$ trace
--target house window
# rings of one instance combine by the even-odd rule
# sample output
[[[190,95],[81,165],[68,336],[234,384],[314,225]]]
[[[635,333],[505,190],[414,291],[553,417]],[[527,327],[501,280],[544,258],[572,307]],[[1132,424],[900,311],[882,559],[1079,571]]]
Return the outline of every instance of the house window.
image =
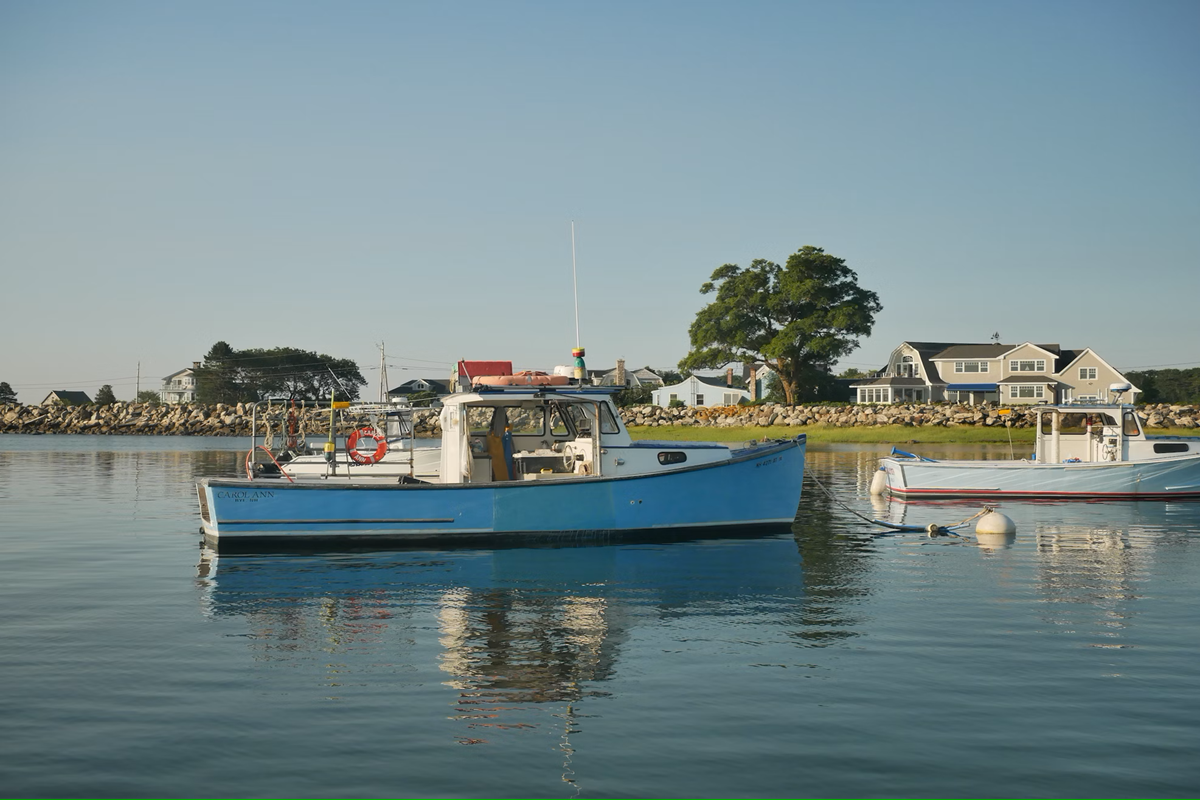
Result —
[[[1010,386],[1010,397],[1015,398],[1035,398],[1040,399],[1044,397],[1044,386],[1040,385],[1019,385],[1015,384]]]
[[[672,392],[669,396],[669,404],[675,403],[678,399],[678,395],[673,393]]]
[[[1045,360],[1010,360],[1010,372],[1045,372]]]
[[[704,394],[697,394],[695,404],[698,406],[704,406]]]
[[[914,361],[913,356],[902,356],[902,362],[897,367],[896,371],[899,376],[904,377],[920,377],[919,366]]]
[[[957,361],[955,364],[955,373],[985,373],[989,372],[989,366],[987,361]]]
[[[725,393],[723,396],[723,405],[730,406],[737,405],[741,399],[740,396],[734,393]]]
[[[864,388],[859,390],[860,403],[885,403],[890,402],[889,391],[885,386],[880,388]]]
[[[1081,367],[1079,370],[1079,380],[1096,380],[1097,376],[1097,369],[1093,367]]]

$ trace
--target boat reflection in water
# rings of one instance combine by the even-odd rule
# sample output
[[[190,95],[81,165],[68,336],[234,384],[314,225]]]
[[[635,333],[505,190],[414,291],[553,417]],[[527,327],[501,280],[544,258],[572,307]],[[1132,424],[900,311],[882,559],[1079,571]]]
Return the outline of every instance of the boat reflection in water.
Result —
[[[829,557],[811,554],[811,566],[802,570],[791,526],[782,526],[766,538],[758,531],[747,537],[509,549],[218,556],[215,550],[203,549],[196,579],[204,612],[214,619],[235,622],[262,667],[329,665],[324,673],[308,677],[340,693],[379,683],[391,688],[398,675],[423,698],[429,685],[440,684],[447,690],[436,718],[455,720],[454,741],[476,746],[533,729],[556,733],[565,757],[574,752],[568,736],[580,727],[589,698],[604,697],[634,628],[679,652],[681,632],[670,623],[683,618],[719,626],[752,610],[786,620],[791,631],[781,634],[807,646],[833,643],[851,634],[841,630],[849,623],[836,610],[840,599],[851,597]],[[853,561],[854,553],[832,553],[832,562]]]

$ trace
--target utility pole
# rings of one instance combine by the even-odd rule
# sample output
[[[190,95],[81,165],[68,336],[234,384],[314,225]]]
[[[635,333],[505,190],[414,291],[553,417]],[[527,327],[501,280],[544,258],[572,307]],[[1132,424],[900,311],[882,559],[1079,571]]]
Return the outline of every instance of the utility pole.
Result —
[[[388,389],[388,385],[385,350],[385,344],[382,342],[378,345],[381,353],[381,364],[380,368],[381,372],[380,382],[379,399],[380,404],[389,402]]]
[[[137,364],[137,369],[135,387],[135,396],[134,400],[136,401],[138,396],[140,393],[140,360]]]

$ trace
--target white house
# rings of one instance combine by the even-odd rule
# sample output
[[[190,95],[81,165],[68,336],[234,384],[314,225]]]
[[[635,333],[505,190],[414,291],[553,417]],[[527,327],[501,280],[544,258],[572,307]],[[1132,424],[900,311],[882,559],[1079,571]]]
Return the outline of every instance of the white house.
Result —
[[[196,400],[196,380],[195,373],[200,367],[200,362],[193,362],[193,367],[183,369],[169,375],[162,379],[162,387],[160,391],[162,402],[169,404],[190,403]]]
[[[904,342],[891,353],[888,365],[871,377],[853,383],[854,401],[863,403],[938,402],[946,401],[972,404],[989,401],[1012,405],[1082,401],[1115,402],[1107,387],[1115,383],[1129,383],[1124,376],[1089,348],[1078,350],[1063,349],[1057,344],[1036,344],[1028,342],[1018,345],[991,343]],[[1120,399],[1133,403],[1141,390],[1135,387]]]
[[[677,400],[690,407],[705,406],[719,406],[734,405],[751,399],[749,391],[729,385],[727,380],[699,376],[692,374],[677,385],[665,386],[653,390],[651,403],[665,408]]]

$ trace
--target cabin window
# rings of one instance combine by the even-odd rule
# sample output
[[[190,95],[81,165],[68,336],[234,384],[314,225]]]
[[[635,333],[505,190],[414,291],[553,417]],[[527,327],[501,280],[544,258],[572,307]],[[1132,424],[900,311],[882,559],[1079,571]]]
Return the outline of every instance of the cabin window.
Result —
[[[1126,411],[1123,416],[1123,432],[1125,436],[1138,436],[1140,432],[1136,416],[1133,412]]]
[[[1084,435],[1087,431],[1087,415],[1083,413],[1066,413],[1059,416],[1059,430],[1061,435]],[[1048,434],[1052,432],[1052,422],[1053,414],[1042,414],[1042,432]]]
[[[681,463],[686,462],[686,453],[677,451],[659,452],[657,456],[660,464],[665,465]]]
[[[1097,380],[1097,369],[1093,367],[1081,367],[1079,370],[1079,380]]]
[[[1021,385],[1015,384],[1010,386],[1009,394],[1011,398],[1031,398],[1040,399],[1044,397],[1044,386],[1040,385]]]
[[[601,405],[601,432],[611,434],[619,432],[619,425],[614,417],[610,408],[606,405]]]
[[[544,413],[542,407],[530,408],[520,408],[514,407],[506,409],[507,415],[506,422],[513,435],[528,435],[541,436],[544,432]]]
[[[1188,452],[1189,448],[1189,444],[1180,442],[1181,443],[1154,443],[1153,448],[1155,453],[1159,454]],[[660,462],[662,457],[660,453]]]
[[[1045,360],[1010,360],[1010,372],[1045,372]]]
[[[955,361],[955,373],[985,373],[989,372],[989,364],[985,361]]]
[[[557,405],[552,405],[549,411],[550,431],[553,436],[558,437],[570,435],[570,430],[561,407]]]
[[[577,436],[590,436],[593,428],[593,419],[586,406],[573,404],[566,407]]]
[[[471,406],[466,409],[467,413],[468,428],[472,433],[485,434],[492,430],[493,421],[499,411],[501,426],[503,423],[503,409],[491,406]]]

